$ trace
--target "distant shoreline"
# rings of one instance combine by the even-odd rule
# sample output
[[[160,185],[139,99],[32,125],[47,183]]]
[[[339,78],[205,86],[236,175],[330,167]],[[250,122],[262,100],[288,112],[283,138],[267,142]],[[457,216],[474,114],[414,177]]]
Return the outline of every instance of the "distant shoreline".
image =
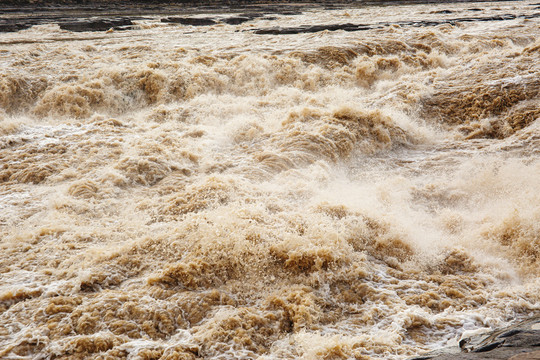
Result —
[[[269,12],[277,13],[298,12],[316,8],[334,9],[355,8],[370,6],[388,6],[426,4],[436,4],[501,2],[509,0],[478,0],[474,1],[462,0],[342,0],[338,1],[324,0],[294,0],[290,1],[276,0],[205,0],[201,1],[191,0],[58,0],[0,0],[0,33],[6,31],[2,29],[5,25],[13,20],[13,16],[31,16],[38,17],[69,14],[73,16],[145,16],[159,14],[210,14],[244,12]]]
[[[30,7],[35,8],[61,7],[65,6],[74,7],[89,8],[97,6],[101,8],[113,9],[128,6],[153,7],[157,6],[176,7],[187,7],[191,8],[196,7],[238,7],[242,8],[252,6],[274,6],[278,5],[287,6],[299,6],[303,7],[318,6],[340,7],[349,6],[413,4],[430,4],[474,2],[487,2],[490,0],[479,0],[475,1],[461,0],[343,0],[339,1],[323,0],[293,0],[289,1],[277,0],[205,0],[201,1],[191,0],[117,0],[112,2],[109,0],[2,0],[0,4],[0,9],[13,8],[26,8]],[[496,1],[505,1],[503,0],[493,0]]]
[[[157,15],[177,17],[160,19],[166,23],[177,23],[186,25],[205,26],[215,24],[221,21],[231,24],[239,24],[270,14],[295,15],[313,9],[335,10],[357,8],[368,6],[393,6],[417,4],[483,3],[488,1],[442,0],[386,0],[312,1],[287,1],[275,0],[232,1],[214,0],[204,1],[182,0],[167,1],[159,0],[120,0],[112,2],[103,0],[3,0],[0,10],[0,33],[17,32],[37,25],[54,23],[59,25],[61,29],[72,31],[91,31],[128,30],[133,29],[134,21]],[[281,28],[255,29],[258,34],[285,34],[331,30],[359,31],[373,28],[364,24],[350,24],[330,24],[312,27],[305,25],[299,27],[282,29]],[[447,23],[514,19],[514,17],[497,16],[493,18],[463,17],[424,24],[417,22],[409,23],[405,21],[401,25],[421,26]],[[242,16],[223,20],[213,18],[214,14],[239,14]],[[179,18],[178,15],[186,16],[203,15],[209,17],[204,19]],[[481,9],[471,9],[477,11]]]

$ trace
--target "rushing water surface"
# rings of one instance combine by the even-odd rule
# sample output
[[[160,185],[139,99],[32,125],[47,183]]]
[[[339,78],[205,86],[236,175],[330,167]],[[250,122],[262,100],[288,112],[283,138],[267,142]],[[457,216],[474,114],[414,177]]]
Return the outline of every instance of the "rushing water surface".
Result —
[[[525,318],[540,310],[540,25],[538,3],[525,1],[303,10],[301,14],[260,17],[238,25],[193,26],[163,23],[159,14],[137,21],[132,31],[70,32],[48,23],[0,36],[0,359],[398,359],[457,342],[462,335]],[[325,31],[284,35],[259,35],[253,30],[342,23],[378,25],[364,31]],[[464,17],[488,18],[511,14],[497,20],[443,22]]]

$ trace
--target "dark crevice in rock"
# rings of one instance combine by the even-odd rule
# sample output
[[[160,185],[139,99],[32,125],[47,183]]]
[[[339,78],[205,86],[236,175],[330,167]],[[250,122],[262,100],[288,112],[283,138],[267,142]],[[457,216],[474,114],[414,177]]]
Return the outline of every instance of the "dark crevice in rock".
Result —
[[[498,341],[482,346],[478,348],[473,349],[472,352],[477,353],[490,351],[498,347],[504,343],[504,340],[500,341]]]
[[[434,14],[449,14],[454,13],[453,11],[449,10],[443,10],[439,11],[431,12]]]

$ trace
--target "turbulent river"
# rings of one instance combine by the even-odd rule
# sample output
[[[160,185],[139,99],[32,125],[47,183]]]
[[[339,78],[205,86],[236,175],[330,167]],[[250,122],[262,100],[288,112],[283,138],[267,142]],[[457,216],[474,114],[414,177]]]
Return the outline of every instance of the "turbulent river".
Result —
[[[508,324],[540,311],[540,32],[539,3],[524,2],[412,5],[327,9],[316,7],[294,14],[272,14],[235,25],[220,22],[206,27],[161,22],[159,14],[135,21],[133,29],[124,31],[72,32],[48,23],[0,36],[0,359],[399,359],[456,343],[461,336]],[[369,25],[359,31],[327,30],[279,34],[276,30],[345,23]],[[213,14],[222,20],[232,14]]]

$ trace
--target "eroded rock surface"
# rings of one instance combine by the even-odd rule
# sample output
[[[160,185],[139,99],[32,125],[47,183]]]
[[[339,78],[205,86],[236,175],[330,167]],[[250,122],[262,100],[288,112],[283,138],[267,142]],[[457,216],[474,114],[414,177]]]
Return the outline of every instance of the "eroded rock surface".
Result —
[[[537,315],[527,320],[514,325],[484,334],[464,338],[459,341],[459,347],[448,348],[437,351],[410,359],[411,360],[484,360],[491,359],[532,360],[540,359],[540,315]]]
[[[513,20],[518,18],[525,19],[531,19],[540,17],[540,13],[535,14],[519,15],[509,14],[485,17],[467,17],[463,18],[447,19],[424,21],[401,21],[393,23],[361,24],[353,24],[349,23],[341,24],[316,25],[312,26],[308,25],[303,25],[296,27],[275,27],[255,29],[253,30],[256,34],[267,35],[283,35],[305,33],[311,33],[323,31],[335,31],[339,30],[348,31],[360,31],[378,28],[392,25],[421,27],[436,26],[446,24],[455,25],[459,23],[472,22],[502,21],[509,20]],[[438,13],[448,15],[452,11],[445,10]],[[476,11],[476,9],[471,9],[471,11]]]

